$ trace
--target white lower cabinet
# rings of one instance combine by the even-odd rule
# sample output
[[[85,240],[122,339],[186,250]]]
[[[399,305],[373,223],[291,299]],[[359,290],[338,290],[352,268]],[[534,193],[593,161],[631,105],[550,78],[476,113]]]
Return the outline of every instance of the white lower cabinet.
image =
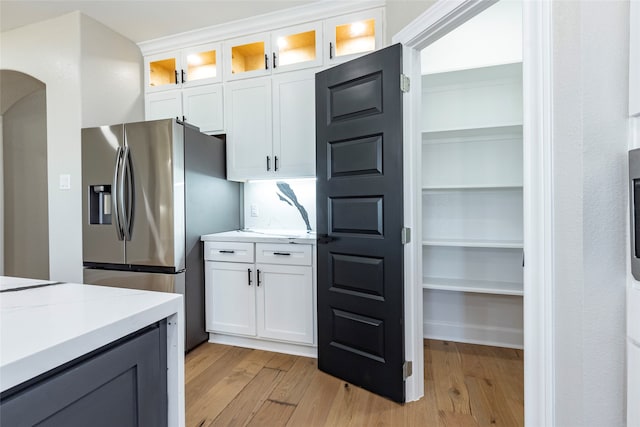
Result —
[[[309,346],[315,344],[315,309],[312,255],[312,245],[296,244],[213,242],[206,241],[205,246],[205,284],[206,328],[208,332],[225,336],[254,338],[256,343],[261,341],[267,345],[255,347],[283,351],[280,347],[270,347],[268,342],[279,342]],[[224,341],[241,346],[244,342]]]
[[[300,266],[257,264],[257,272],[260,276],[259,285],[257,289],[257,302],[258,336],[274,339],[313,344],[313,316],[312,303],[313,299],[312,288],[312,268],[308,266]]]
[[[207,261],[205,272],[207,306],[206,313],[206,324],[207,330],[223,333],[228,333],[252,336],[256,335],[256,318],[255,305],[256,301],[255,282],[255,269],[253,264],[243,263],[221,262]]]

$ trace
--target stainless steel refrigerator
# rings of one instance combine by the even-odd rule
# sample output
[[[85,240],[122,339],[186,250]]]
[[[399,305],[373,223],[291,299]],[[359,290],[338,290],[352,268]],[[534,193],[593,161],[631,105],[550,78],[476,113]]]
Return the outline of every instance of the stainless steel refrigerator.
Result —
[[[82,129],[83,243],[84,283],[178,293],[184,294],[186,331],[185,342],[187,351],[207,339],[204,323],[204,277],[202,244],[199,239],[202,234],[238,229],[240,218],[240,185],[226,180],[225,141],[200,133],[197,128],[170,119]]]

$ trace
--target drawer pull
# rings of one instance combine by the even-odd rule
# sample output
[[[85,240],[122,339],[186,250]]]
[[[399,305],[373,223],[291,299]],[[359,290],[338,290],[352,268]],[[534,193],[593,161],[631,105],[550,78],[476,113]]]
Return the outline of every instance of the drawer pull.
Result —
[[[229,254],[233,254],[236,252],[233,250],[220,250],[219,253]]]
[[[251,275],[252,270],[250,269],[248,269],[248,286],[251,286],[252,282]]]
[[[291,254],[292,253],[282,252],[274,252],[273,255],[280,256],[290,256]]]
[[[258,268],[257,273],[257,286],[259,287],[261,283],[260,276],[260,271]]]

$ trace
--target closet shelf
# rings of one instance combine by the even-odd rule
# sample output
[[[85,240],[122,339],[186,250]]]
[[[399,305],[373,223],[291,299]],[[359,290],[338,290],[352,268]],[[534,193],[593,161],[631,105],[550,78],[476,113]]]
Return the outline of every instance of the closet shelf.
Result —
[[[482,140],[486,139],[490,141],[497,139],[518,137],[522,137],[523,127],[522,123],[506,123],[501,125],[489,126],[484,126],[465,128],[423,130],[421,133],[423,143],[442,143],[456,141],[461,142]]]
[[[513,185],[491,184],[483,184],[475,185],[469,184],[471,185],[444,185],[430,186],[432,185],[423,186],[422,189],[424,192],[431,191],[462,190],[505,190],[522,189],[523,185],[519,184]]]
[[[501,282],[474,280],[458,279],[440,278],[424,277],[422,285],[424,289],[457,292],[464,292],[501,295],[524,296],[523,284],[514,282]]]
[[[522,241],[505,240],[485,240],[463,239],[425,239],[422,243],[423,246],[438,246],[461,247],[488,248],[522,249],[524,247]]]

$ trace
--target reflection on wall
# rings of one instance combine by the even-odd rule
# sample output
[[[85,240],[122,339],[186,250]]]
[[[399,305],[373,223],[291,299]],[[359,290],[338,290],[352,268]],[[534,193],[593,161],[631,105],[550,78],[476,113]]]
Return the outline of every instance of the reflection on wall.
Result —
[[[297,180],[257,181],[244,183],[244,226],[249,229],[302,230],[316,230],[316,194],[315,189],[316,183],[315,179],[301,179]]]

